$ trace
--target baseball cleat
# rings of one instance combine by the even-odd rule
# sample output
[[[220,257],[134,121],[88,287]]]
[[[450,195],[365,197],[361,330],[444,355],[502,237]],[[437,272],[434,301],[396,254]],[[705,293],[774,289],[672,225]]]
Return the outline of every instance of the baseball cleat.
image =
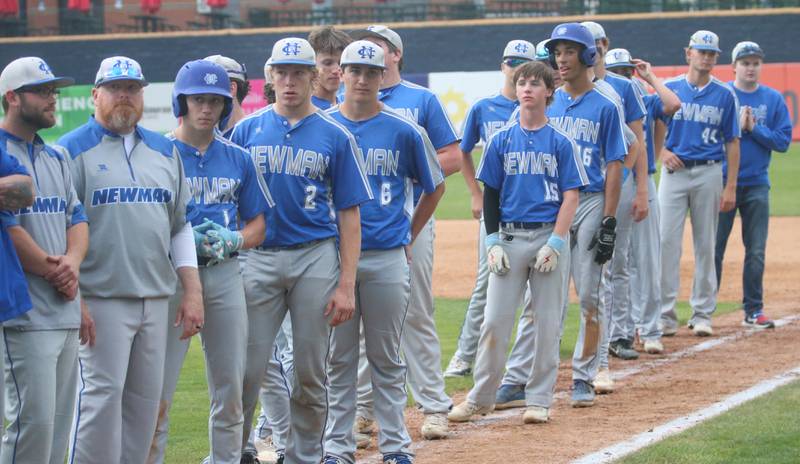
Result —
[[[449,362],[447,367],[444,373],[444,377],[464,377],[472,373],[472,369],[470,364],[459,357],[454,355]]]
[[[711,326],[709,323],[701,322],[696,322],[692,327],[694,335],[701,337],[710,336],[714,333]]]
[[[584,380],[577,379],[573,381],[573,388],[571,402],[573,407],[589,407],[594,405],[595,397],[595,391],[593,386]]]
[[[611,377],[610,372],[608,368],[604,368],[599,370],[593,382],[594,386],[595,392],[599,394],[603,394],[612,393],[614,390],[614,382]]]
[[[374,420],[358,415],[356,417],[355,426],[354,430],[359,433],[366,434],[368,435],[373,433],[374,429]]]
[[[260,462],[256,454],[251,451],[246,451],[241,454],[240,464],[260,464]]]
[[[677,325],[667,322],[662,319],[661,323],[662,331],[662,336],[670,337],[676,335],[678,331]]]
[[[632,346],[632,341],[625,339],[617,339],[619,340],[612,341],[609,345],[609,352],[614,356],[620,359],[627,360],[634,360],[639,358],[639,354]]]
[[[421,427],[421,433],[424,439],[429,440],[447,438],[449,435],[449,430],[448,417],[443,413],[436,413],[432,414],[426,414],[423,424]]]
[[[371,438],[370,435],[365,434],[354,431],[354,437],[356,444],[357,449],[363,449],[368,448],[371,442]]]
[[[448,420],[454,422],[467,422],[471,420],[472,416],[477,415],[485,415],[492,412],[494,408],[491,406],[480,406],[467,400],[455,406],[450,412],[447,417]]]
[[[664,352],[664,347],[660,340],[644,340],[644,349],[646,353],[653,354],[660,354]]]
[[[528,406],[523,416],[523,422],[527,424],[536,423],[544,423],[548,422],[549,418],[549,409],[544,407],[536,406]]]
[[[501,385],[496,394],[495,409],[500,410],[521,407],[525,407],[525,386],[521,385],[517,385],[505,384],[506,385]]]
[[[256,439],[255,444],[258,459],[261,464],[276,464],[278,456],[277,450],[272,441],[271,436],[263,439],[260,438]]]
[[[347,463],[343,460],[335,456],[329,455],[325,455],[323,459],[322,464],[345,464]]]
[[[410,456],[404,453],[391,453],[383,455],[383,464],[413,464],[413,461]]]
[[[758,330],[769,329],[774,329],[776,324],[761,312],[750,315],[746,315],[742,325],[748,327],[753,328]]]

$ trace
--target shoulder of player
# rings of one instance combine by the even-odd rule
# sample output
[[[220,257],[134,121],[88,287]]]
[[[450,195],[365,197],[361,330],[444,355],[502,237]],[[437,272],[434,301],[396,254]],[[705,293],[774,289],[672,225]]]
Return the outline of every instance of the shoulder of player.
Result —
[[[606,86],[595,86],[591,93],[597,96],[592,103],[599,105],[601,109],[606,107],[618,109],[622,103],[620,97],[606,82]]]
[[[709,84],[713,86],[722,90],[736,99],[736,94],[734,86],[715,77],[716,76],[711,76]]]
[[[252,123],[260,117],[268,113],[273,111],[272,105],[268,105],[244,117],[234,125],[234,128],[238,128],[241,126],[245,126]]]
[[[415,122],[391,107],[384,105],[379,114],[384,120],[389,121],[396,127],[401,128],[404,130],[413,131],[417,133],[421,133],[424,132],[424,128]]]
[[[144,144],[152,150],[157,152],[168,158],[172,158],[173,154],[174,146],[173,142],[163,135],[140,126],[137,126],[135,130],[137,134],[141,139]]]
[[[102,142],[102,134],[96,130],[93,124],[86,123],[65,134],[59,138],[55,145],[64,149],[70,158],[74,159]]]
[[[332,133],[337,134],[337,133],[351,139],[354,144],[355,139],[351,132],[347,128],[344,124],[340,122],[330,114],[325,111],[317,111],[311,116],[318,118],[318,120],[324,124],[328,125],[333,131]]]
[[[403,79],[398,85],[403,88],[413,90],[421,93],[425,93],[433,95],[432,91],[426,87]]]
[[[238,157],[239,158],[243,157],[249,159],[250,155],[248,151],[239,145],[221,136],[222,135],[215,134],[215,140],[224,152],[234,157]]]
[[[518,118],[508,122],[502,127],[494,132],[487,142],[487,146],[491,145],[495,145],[499,143],[503,143],[507,140],[514,136],[514,134],[520,132],[519,126],[519,122]]]

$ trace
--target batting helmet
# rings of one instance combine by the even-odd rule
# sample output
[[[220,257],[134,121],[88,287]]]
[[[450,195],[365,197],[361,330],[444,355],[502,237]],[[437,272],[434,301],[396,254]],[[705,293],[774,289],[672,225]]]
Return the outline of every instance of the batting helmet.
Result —
[[[555,45],[560,41],[566,41],[576,43],[583,47],[579,55],[580,62],[586,66],[593,66],[596,58],[597,52],[593,35],[586,27],[578,23],[564,23],[556,26],[553,31],[549,40],[546,42],[545,47],[551,55],[551,64],[555,65]]]
[[[213,94],[223,96],[225,103],[220,120],[225,120],[232,110],[232,97],[230,93],[230,80],[224,68],[212,62],[204,60],[196,60],[185,63],[178,72],[175,81],[172,94],[172,105],[174,117],[181,117],[188,111],[185,99],[186,95]]]

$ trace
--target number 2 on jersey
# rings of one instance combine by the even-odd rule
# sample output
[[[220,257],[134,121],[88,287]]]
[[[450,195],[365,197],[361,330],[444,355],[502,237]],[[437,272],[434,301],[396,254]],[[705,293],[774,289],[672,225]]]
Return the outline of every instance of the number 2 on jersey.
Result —
[[[305,189],[306,194],[304,208],[307,210],[312,210],[316,209],[316,204],[315,199],[317,191],[317,187],[313,185],[308,185]]]

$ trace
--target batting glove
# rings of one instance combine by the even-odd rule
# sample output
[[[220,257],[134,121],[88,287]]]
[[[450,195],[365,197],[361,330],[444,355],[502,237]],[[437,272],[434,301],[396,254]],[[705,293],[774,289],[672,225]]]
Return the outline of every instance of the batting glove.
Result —
[[[209,237],[206,232],[213,229],[215,223],[206,217],[203,223],[193,227],[193,234],[195,242],[197,256],[207,258],[222,259],[224,258],[222,242],[220,244],[218,238]]]
[[[510,269],[509,259],[501,243],[501,241],[497,232],[487,235],[485,242],[487,249],[487,260],[489,271],[499,276],[505,275]]]
[[[601,266],[611,259],[614,250],[615,238],[616,218],[613,216],[607,216],[603,218],[600,226],[593,237],[587,250],[592,250],[596,245],[597,249],[595,255],[595,262]]]
[[[558,258],[565,245],[565,240],[554,234],[549,237],[549,238],[546,244],[541,247],[537,254],[534,268],[540,272],[550,272],[557,268],[558,262]]]
[[[216,239],[223,244],[223,256],[228,257],[233,253],[241,249],[244,243],[244,239],[241,233],[237,231],[233,231],[215,223],[214,229],[207,232],[206,235],[210,238]]]

